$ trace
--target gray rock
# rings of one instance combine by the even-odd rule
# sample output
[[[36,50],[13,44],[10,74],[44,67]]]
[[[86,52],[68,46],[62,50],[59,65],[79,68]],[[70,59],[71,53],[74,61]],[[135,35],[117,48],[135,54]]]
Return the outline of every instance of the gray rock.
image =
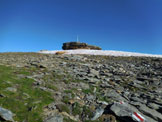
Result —
[[[7,91],[16,92],[18,90],[16,88],[12,87],[7,87],[6,89]]]
[[[106,82],[102,82],[102,84],[100,84],[100,87],[103,88],[113,88],[113,85],[110,85],[110,84]]]
[[[151,82],[151,84],[155,86],[159,86],[160,85],[160,81],[156,79],[153,79]]]
[[[162,114],[158,112],[155,110],[149,108],[145,105],[140,105],[139,110],[144,114],[156,120],[157,121],[161,122],[162,120]]]
[[[86,97],[86,101],[92,102],[93,101],[96,99],[96,96],[90,94],[86,94],[85,99]]]
[[[131,97],[130,100],[138,102],[145,104],[147,103],[147,100],[145,99],[141,99],[137,97]]]
[[[162,88],[157,88],[155,91],[160,94],[162,94]]]
[[[63,122],[63,117],[60,115],[56,115],[47,120],[44,122]]]
[[[126,101],[128,100],[123,97],[118,93],[114,90],[111,90],[111,92],[110,90],[108,94],[106,94],[107,97],[112,99],[116,101]]]
[[[0,99],[2,97],[6,97],[4,94],[0,94]]]
[[[129,100],[129,99],[131,95],[132,94],[128,91],[124,91],[123,93],[122,91],[122,95],[125,99]]]
[[[120,117],[127,116],[131,116],[131,115],[133,111],[134,110],[130,110],[133,108],[131,108],[126,105],[125,105],[118,103],[114,103],[110,108],[116,115]]]
[[[93,69],[90,69],[90,74],[91,74],[98,78],[99,76],[99,72]]]
[[[152,102],[157,104],[161,106],[162,106],[162,100],[158,101],[157,100],[153,100]]]
[[[103,105],[107,105],[109,104],[105,101],[99,101],[98,99],[97,103]]]
[[[122,81],[120,77],[121,76],[116,75],[115,77],[114,75],[114,80],[118,83]]]
[[[89,84],[81,82],[79,84],[81,88],[85,89],[89,89]]]
[[[92,119],[90,120],[96,120],[97,119],[104,113],[104,109],[103,108],[100,108],[96,109],[96,110]]]
[[[118,103],[114,103],[110,108],[111,111],[115,113],[115,115],[119,117],[119,118],[125,122],[130,122],[134,121],[132,122],[136,121],[135,122],[138,120],[134,120],[136,119],[132,116],[134,112],[138,113],[143,116],[146,120],[145,122],[157,122],[157,121],[147,116],[146,116],[140,112],[133,106],[131,106],[131,105],[126,103],[122,104]]]
[[[39,80],[37,80],[33,83],[36,85],[41,85],[43,82]]]
[[[159,105],[154,103],[148,103],[147,106],[151,108],[156,110],[160,108],[161,106],[162,108],[162,106]]]
[[[132,82],[130,85],[131,85],[138,88],[146,88],[140,84]]]
[[[99,80],[95,78],[90,78],[88,77],[83,80],[86,80],[89,82],[87,83],[97,84],[95,83],[99,82]]]
[[[134,80],[133,83],[138,84],[144,84],[144,82],[138,80]]]
[[[13,113],[11,111],[4,108],[0,107],[0,118],[5,119],[3,120],[14,122],[13,117]]]
[[[142,110],[142,109],[147,109],[149,113],[150,110],[152,110],[152,109],[149,109],[148,107],[146,108],[146,106],[145,105],[138,102],[134,102],[132,101],[130,102],[130,104],[138,108],[138,110],[143,113],[143,115],[147,119],[148,122],[157,122],[157,120],[155,120],[152,116],[152,115],[151,116],[149,114],[145,114],[144,110]],[[141,109],[141,108],[143,108]],[[142,107],[141,106],[142,106]],[[147,109],[148,108],[148,109]],[[149,110],[148,109],[149,109]]]
[[[31,98],[30,97],[30,95],[26,93],[23,93],[24,100],[25,99]]]
[[[48,89],[45,87],[40,87],[40,89],[46,91]]]

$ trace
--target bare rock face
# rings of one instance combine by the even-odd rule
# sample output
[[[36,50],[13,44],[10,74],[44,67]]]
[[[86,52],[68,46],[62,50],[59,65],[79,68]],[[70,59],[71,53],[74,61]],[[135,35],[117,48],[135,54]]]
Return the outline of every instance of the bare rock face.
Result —
[[[101,48],[97,46],[89,45],[87,43],[75,42],[66,42],[68,43],[63,43],[62,49],[65,50],[79,49],[90,49],[97,50],[101,50]]]

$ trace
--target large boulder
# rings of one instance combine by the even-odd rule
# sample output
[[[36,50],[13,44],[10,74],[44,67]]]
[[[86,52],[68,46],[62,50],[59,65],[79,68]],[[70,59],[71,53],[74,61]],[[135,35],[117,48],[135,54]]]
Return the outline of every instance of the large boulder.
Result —
[[[125,122],[159,122],[153,118],[154,117],[148,116],[142,113],[137,109],[133,106],[127,103],[123,102],[117,102],[113,104],[110,108],[111,111],[119,118]],[[155,115],[154,116],[160,120],[159,114]],[[150,115],[149,113],[148,115]]]
[[[73,42],[66,42],[68,43],[63,43],[62,49],[65,50],[79,49],[90,49],[97,50],[101,50],[101,48],[97,46],[89,45],[87,43]]]

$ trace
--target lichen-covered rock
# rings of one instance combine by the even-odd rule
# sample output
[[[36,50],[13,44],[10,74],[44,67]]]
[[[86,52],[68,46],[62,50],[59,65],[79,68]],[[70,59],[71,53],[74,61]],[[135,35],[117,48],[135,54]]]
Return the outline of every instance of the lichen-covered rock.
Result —
[[[97,46],[89,45],[87,43],[73,42],[66,42],[68,43],[63,43],[62,49],[65,50],[78,49],[90,49],[97,50],[101,50],[101,48]]]

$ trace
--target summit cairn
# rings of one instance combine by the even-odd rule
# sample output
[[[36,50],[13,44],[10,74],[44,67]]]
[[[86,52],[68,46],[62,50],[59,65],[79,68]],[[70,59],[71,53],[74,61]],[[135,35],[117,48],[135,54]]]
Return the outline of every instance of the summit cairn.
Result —
[[[76,41],[78,42],[69,42],[63,43],[62,49],[65,50],[71,50],[80,49],[84,49],[97,50],[101,50],[101,48],[97,46],[91,45],[86,44],[88,43],[83,43]]]

